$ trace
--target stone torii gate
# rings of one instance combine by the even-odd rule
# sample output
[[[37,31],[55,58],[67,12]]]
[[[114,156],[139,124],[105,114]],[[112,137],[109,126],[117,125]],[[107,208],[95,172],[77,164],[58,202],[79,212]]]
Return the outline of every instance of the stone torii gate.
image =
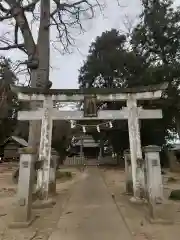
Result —
[[[38,185],[42,192],[42,196],[46,199],[48,198],[50,167],[52,134],[53,120],[117,120],[128,119],[128,125],[131,157],[133,186],[134,196],[138,198],[139,196],[139,189],[144,183],[138,179],[137,170],[138,168],[137,159],[142,159],[142,155],[139,124],[139,119],[158,119],[162,118],[162,110],[158,109],[154,110],[150,109],[148,110],[137,106],[137,100],[153,100],[161,98],[163,91],[167,88],[167,84],[125,89],[118,88],[114,89],[68,89],[60,90],[58,89],[42,90],[34,88],[12,86],[12,90],[16,92],[20,101],[43,101],[43,107],[34,110],[26,111],[20,111],[18,114],[18,120],[30,120],[28,121],[38,120],[42,120],[41,129],[41,135],[39,151],[39,160],[43,162],[43,169],[38,178]],[[119,110],[100,110],[95,114],[85,115],[83,111],[63,111],[53,108],[54,101],[63,102],[80,102],[85,100],[85,97],[92,98],[96,98],[96,101],[102,102],[121,101],[125,101],[127,106]]]

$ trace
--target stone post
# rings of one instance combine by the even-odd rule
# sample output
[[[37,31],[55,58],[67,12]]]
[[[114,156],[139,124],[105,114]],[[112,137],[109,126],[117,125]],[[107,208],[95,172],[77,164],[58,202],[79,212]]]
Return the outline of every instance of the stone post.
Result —
[[[163,200],[163,187],[160,162],[160,157],[159,153],[161,149],[159,146],[148,146],[144,147],[146,165],[147,191],[149,201],[155,203],[161,203]]]
[[[56,151],[53,149],[51,149],[51,159],[50,172],[49,187],[49,194],[51,195],[55,195],[56,193],[56,168],[58,157],[59,157],[57,151]]]
[[[145,147],[144,148],[145,155],[146,177],[147,197],[149,209],[149,213],[150,215],[148,217],[151,222],[155,221],[158,219],[162,218],[162,210],[166,210],[162,208],[163,198],[163,188],[161,172],[160,159],[160,154],[159,156],[160,148],[161,147],[155,146],[147,146]]]
[[[133,188],[132,173],[131,159],[130,150],[125,150],[124,153],[125,164],[125,168],[126,184],[126,193],[132,195],[133,195]]]
[[[31,224],[32,220],[33,219],[31,214],[32,204],[32,193],[33,189],[34,171],[34,162],[36,151],[33,149],[29,147],[25,148],[23,148],[19,150],[20,156],[20,162],[19,177],[17,193],[17,204],[15,207],[14,216],[14,220],[10,225],[10,227],[15,228],[27,227]]]
[[[146,173],[147,193],[147,197],[149,209],[149,215],[148,217],[151,223],[173,223],[176,209],[174,204],[170,202],[165,200],[163,194],[163,183],[162,179],[160,161],[160,157],[159,153],[160,151],[160,147],[158,146],[146,146],[148,147],[144,147],[145,156],[146,168]]]

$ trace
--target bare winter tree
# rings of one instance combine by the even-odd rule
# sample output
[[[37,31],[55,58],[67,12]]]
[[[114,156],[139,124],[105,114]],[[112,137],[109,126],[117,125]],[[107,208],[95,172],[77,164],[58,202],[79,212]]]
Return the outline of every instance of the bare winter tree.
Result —
[[[97,0],[0,0],[0,21],[8,22],[12,28],[11,37],[13,32],[14,36],[13,40],[9,38],[9,34],[5,33],[0,40],[0,50],[18,49],[22,51],[27,55],[27,59],[24,63],[27,67],[30,73],[30,87],[50,88],[52,84],[49,80],[49,70],[50,48],[50,27],[54,27],[56,29],[57,35],[56,39],[53,44],[57,43],[61,44],[61,49],[67,50],[69,46],[74,42],[71,33],[71,29],[76,29],[83,30],[82,24],[82,20],[94,18],[94,7],[101,7]],[[37,136],[39,127],[37,123],[31,123],[30,128],[29,143],[33,146],[37,144]],[[37,41],[35,41],[30,24],[37,24],[38,33]]]
[[[31,87],[45,87],[45,83],[47,84],[49,80],[49,64],[50,42],[50,26],[55,27],[57,31],[57,37],[55,42],[60,42],[63,48],[67,50],[69,45],[72,44],[73,40],[69,30],[79,27],[79,29],[83,30],[81,19],[82,20],[93,18],[94,14],[94,7],[100,6],[96,0],[65,1],[55,0],[4,0],[0,2],[0,21],[10,20],[14,25],[14,43],[7,38],[7,34],[1,37],[1,45],[0,50],[19,49],[27,54],[27,61],[25,62],[31,71]],[[39,30],[37,42],[34,40],[28,19],[28,13],[32,13],[33,17],[33,23],[39,21]],[[18,41],[22,38],[22,42]],[[37,13],[38,9],[40,13]]]

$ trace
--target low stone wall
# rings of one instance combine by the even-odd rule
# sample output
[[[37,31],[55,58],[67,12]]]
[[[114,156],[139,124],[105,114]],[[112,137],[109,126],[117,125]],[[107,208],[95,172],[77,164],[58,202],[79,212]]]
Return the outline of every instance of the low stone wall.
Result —
[[[73,156],[75,157],[67,157],[65,161],[64,160],[64,165],[67,166],[71,166],[82,165],[86,164],[86,163],[85,159],[82,158],[78,156]]]
[[[76,156],[72,157],[67,157],[65,161],[64,160],[64,165],[67,166],[72,166],[83,165],[87,165],[92,162],[91,161],[90,158],[88,161],[85,157],[85,159],[79,157],[79,156]],[[103,165],[116,165],[117,163],[117,159],[115,158],[113,158],[109,156],[105,157],[102,157],[104,158],[98,159],[96,160],[96,164]]]
[[[108,164],[113,165],[117,165],[117,158],[112,158],[111,156],[108,156],[104,157],[98,160],[98,163],[101,165],[107,165],[105,164],[110,165]]]

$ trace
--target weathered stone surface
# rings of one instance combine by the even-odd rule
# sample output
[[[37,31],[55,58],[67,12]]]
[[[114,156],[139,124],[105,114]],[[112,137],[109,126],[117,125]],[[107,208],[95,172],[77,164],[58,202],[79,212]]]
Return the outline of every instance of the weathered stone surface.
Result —
[[[172,224],[174,222],[174,218],[176,209],[176,206],[171,203],[166,201],[165,203],[165,201],[161,204],[149,204],[149,215],[147,217],[151,223]]]
[[[52,95],[63,95],[63,94],[68,96],[75,95],[80,94],[78,95],[99,94],[97,93],[105,95],[115,93],[136,93],[140,92],[141,93],[148,92],[152,92],[154,93],[159,90],[163,90],[162,91],[166,89],[168,85],[167,83],[162,83],[164,84],[159,84],[153,85],[143,86],[128,88],[100,88],[76,89],[51,89],[35,88],[23,87],[12,85],[11,86],[12,91],[17,93],[21,93],[28,94],[31,96],[35,94]]]
[[[34,171],[34,155],[32,149],[30,151],[26,149],[24,152],[21,152],[20,159],[19,179],[18,184],[17,196],[17,200],[16,205],[14,210],[13,223],[9,225],[11,226],[9,227],[27,227],[32,221],[32,215],[31,211],[32,201],[33,181]]]
[[[144,153],[145,152],[158,152],[158,154],[161,150],[161,147],[154,145],[150,145],[143,148]]]
[[[120,119],[124,120],[128,118],[128,109],[126,108],[121,109],[123,110],[99,110],[98,113],[97,117],[88,117],[84,118],[84,112],[82,111],[74,111],[70,110],[68,111],[66,110],[62,111],[64,110],[59,111],[58,109],[52,109],[51,114],[52,119],[55,120],[84,120],[82,119],[91,120],[109,120]],[[43,108],[39,108],[41,109],[30,111],[19,111],[18,114],[18,120],[24,121],[25,120],[37,120],[42,119],[44,112]],[[162,110],[158,109],[153,110],[151,109],[147,109],[137,108],[138,114],[138,118],[141,119],[161,119],[162,117]]]
[[[14,221],[16,222],[12,222],[9,224],[9,228],[13,229],[20,228],[27,228],[32,224],[35,219],[34,217],[31,217],[31,219],[25,222],[20,222]]]
[[[126,193],[132,195],[133,195],[133,186],[132,173],[131,158],[130,152],[129,149],[124,151],[125,165],[126,182]]]
[[[144,148],[145,155],[146,173],[146,185],[148,196],[148,200],[153,203],[162,203],[164,199],[163,194],[163,185],[161,171],[160,159],[159,152],[161,148],[157,146],[148,146]]]
[[[44,162],[43,163],[43,168],[38,170],[37,183],[37,190],[41,192],[40,196],[41,194],[42,199],[46,200],[48,199],[49,191],[50,170],[51,164],[51,150],[52,132],[52,128],[53,124],[51,116],[51,112],[53,105],[53,103],[51,97],[47,97],[44,101],[43,105],[44,109],[44,112],[42,120],[41,129],[41,137],[39,151],[39,160]]]
[[[145,184],[144,181],[144,168],[143,161],[137,161],[142,159],[142,151],[141,146],[140,131],[139,120],[137,104],[137,100],[132,95],[128,98],[127,102],[128,116],[128,121],[129,139],[130,145],[131,159],[132,175],[133,185],[133,189],[134,197],[139,198],[143,198],[142,194],[144,191]]]

